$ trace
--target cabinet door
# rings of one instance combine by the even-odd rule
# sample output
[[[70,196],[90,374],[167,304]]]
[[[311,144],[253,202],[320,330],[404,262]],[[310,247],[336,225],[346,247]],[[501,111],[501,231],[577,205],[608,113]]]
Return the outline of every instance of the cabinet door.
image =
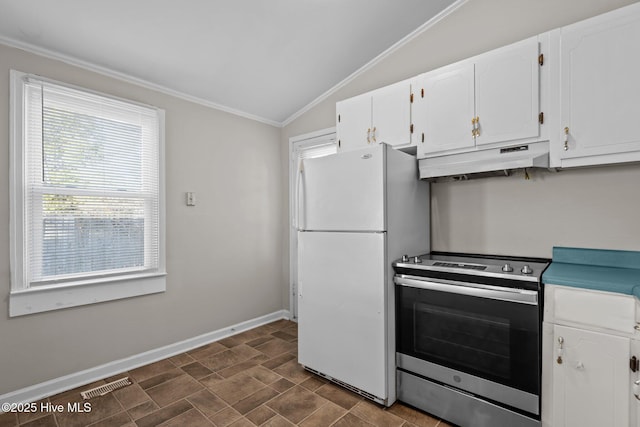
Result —
[[[479,119],[479,135],[476,139],[476,145],[489,144],[529,138],[537,138],[539,134],[539,65],[538,61],[539,47],[537,36],[479,56],[475,64],[475,81],[476,115]]]
[[[629,404],[630,372],[629,367],[630,339],[569,327],[554,325],[554,346],[553,375],[553,402],[552,425],[556,427],[574,427],[629,426]],[[557,361],[560,338],[562,342],[562,364]]]
[[[609,155],[640,150],[640,133],[638,129],[638,119],[640,115],[640,56],[637,51],[640,40],[640,4],[636,4],[561,29],[560,53],[561,57],[561,129],[568,128],[566,150],[562,149],[560,153],[561,160],[579,157]],[[627,156],[619,156],[615,158],[595,157],[589,164],[634,160]]]
[[[411,104],[410,100],[411,88],[409,81],[403,81],[377,90],[372,93],[372,116],[373,132],[372,136],[378,144],[383,142],[393,146],[407,146],[411,144]]]
[[[640,372],[637,371],[631,374],[631,390],[629,399],[631,403],[630,420],[630,425],[635,426],[640,425]],[[638,336],[631,340],[631,354],[637,358],[640,357],[640,341]],[[638,385],[633,383],[638,382]],[[635,396],[637,392],[638,396]]]
[[[343,151],[365,147],[371,144],[371,133],[372,129],[371,122],[371,96],[368,92],[364,94],[344,100],[336,103],[336,135],[338,142],[339,151]]]
[[[451,150],[473,147],[475,143],[472,134],[472,120],[474,116],[474,67],[471,61],[446,67],[424,74],[417,79],[417,87],[414,91],[413,120],[418,149],[418,157],[423,158],[431,154]]]

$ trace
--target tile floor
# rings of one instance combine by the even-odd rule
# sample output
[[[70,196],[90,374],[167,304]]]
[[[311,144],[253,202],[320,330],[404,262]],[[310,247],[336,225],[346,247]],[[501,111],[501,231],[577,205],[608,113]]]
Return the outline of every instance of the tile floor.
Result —
[[[44,405],[53,408],[63,404],[64,411],[55,413],[47,410],[34,413],[0,413],[0,427],[17,426],[140,426],[212,426],[223,427],[281,426],[390,427],[441,427],[449,425],[398,402],[390,408],[383,408],[302,369],[297,362],[297,323],[280,320],[158,362],[73,390],[56,395],[37,403],[39,409]],[[83,402],[79,392],[123,377],[128,375],[133,384],[101,397],[90,399],[91,411],[83,413],[68,413],[68,403]]]

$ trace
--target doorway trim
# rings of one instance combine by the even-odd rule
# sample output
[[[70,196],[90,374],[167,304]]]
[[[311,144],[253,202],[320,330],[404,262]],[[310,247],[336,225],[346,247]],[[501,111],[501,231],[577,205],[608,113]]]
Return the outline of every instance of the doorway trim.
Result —
[[[288,167],[289,201],[288,228],[289,234],[289,310],[292,320],[297,320],[297,234],[294,224],[296,208],[295,204],[296,200],[295,193],[297,189],[296,179],[299,166],[299,151],[333,144],[337,151],[336,136],[336,128],[332,127],[289,138],[289,162]]]

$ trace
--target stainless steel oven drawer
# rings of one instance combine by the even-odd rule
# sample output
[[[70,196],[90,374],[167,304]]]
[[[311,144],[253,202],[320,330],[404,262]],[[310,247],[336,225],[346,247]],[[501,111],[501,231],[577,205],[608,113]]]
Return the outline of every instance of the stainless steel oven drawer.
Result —
[[[403,371],[397,370],[397,380],[398,400],[402,401],[460,426],[487,427],[503,426],[518,427],[537,427],[541,425],[540,421],[520,414],[452,388],[446,387]]]

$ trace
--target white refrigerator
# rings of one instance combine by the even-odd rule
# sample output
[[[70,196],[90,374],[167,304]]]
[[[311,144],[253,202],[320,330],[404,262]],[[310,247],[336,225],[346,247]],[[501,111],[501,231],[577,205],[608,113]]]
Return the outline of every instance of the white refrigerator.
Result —
[[[384,143],[359,150],[343,152],[324,157],[305,160],[300,164],[295,192],[296,206],[294,216],[298,233],[298,317],[299,343],[298,360],[301,365],[366,397],[388,406],[395,402],[395,308],[392,261],[406,254],[429,253],[429,184],[418,179],[417,161],[414,156],[393,149]]]

